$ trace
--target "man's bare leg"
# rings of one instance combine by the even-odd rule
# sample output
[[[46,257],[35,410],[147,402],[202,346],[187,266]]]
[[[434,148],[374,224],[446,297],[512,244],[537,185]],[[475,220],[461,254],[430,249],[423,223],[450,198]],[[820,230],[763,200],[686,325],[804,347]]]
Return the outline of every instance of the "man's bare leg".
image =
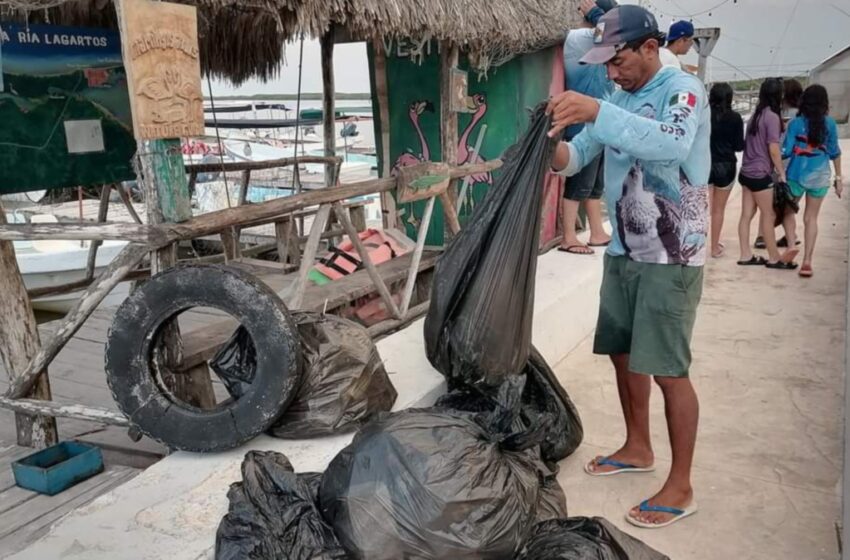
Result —
[[[610,242],[611,238],[605,230],[603,225],[601,199],[586,199],[585,206],[590,232],[590,243],[593,245],[604,245]]]
[[[567,199],[563,199],[562,207],[563,225],[564,234],[561,245],[561,249],[567,249],[577,254],[594,254],[593,250],[578,240],[576,229],[576,223],[580,201]]]
[[[654,461],[654,454],[652,449],[649,422],[649,405],[651,389],[651,380],[649,376],[632,373],[628,369],[629,358],[628,354],[610,356],[615,368],[619,395],[626,426],[626,442],[619,450],[607,457],[621,463],[642,467],[650,467]],[[602,457],[596,457],[589,467],[594,472],[606,472],[617,469],[613,466],[595,464]]]
[[[655,376],[656,383],[661,387],[665,401],[665,413],[672,452],[672,464],[669,476],[661,490],[648,501],[650,505],[671,507],[684,510],[693,501],[693,491],[691,483],[691,471],[697,432],[699,413],[699,405],[697,396],[689,378],[675,378]],[[659,512],[641,512],[636,506],[628,514],[634,518],[646,523],[663,523],[674,517],[672,514]]]

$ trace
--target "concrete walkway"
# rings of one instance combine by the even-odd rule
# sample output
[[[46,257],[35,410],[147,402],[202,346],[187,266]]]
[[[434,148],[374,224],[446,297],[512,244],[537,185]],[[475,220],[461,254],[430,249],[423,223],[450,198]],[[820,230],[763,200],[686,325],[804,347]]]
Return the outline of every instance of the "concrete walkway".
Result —
[[[822,210],[813,279],[805,280],[790,272],[736,266],[740,189],[738,185],[728,208],[724,236],[728,256],[709,262],[695,336],[692,375],[701,402],[701,414],[694,473],[695,492],[701,509],[697,515],[665,530],[641,530],[623,520],[624,512],[660,489],[669,468],[670,454],[660,390],[654,386],[652,400],[652,428],[658,471],[650,474],[592,478],[583,473],[583,464],[595,456],[612,452],[623,443],[624,431],[612,366],[607,358],[591,355],[592,335],[555,367],[560,380],[574,399],[584,421],[586,438],[578,452],[561,464],[560,480],[565,489],[570,515],[602,515],[676,560],[734,558],[760,559],[833,560],[838,557],[836,522],[841,518],[841,490],[845,328],[848,240],[848,193],[842,201],[831,192]],[[844,176],[850,176],[850,157],[846,157]],[[844,152],[850,156],[850,141],[842,141]]]

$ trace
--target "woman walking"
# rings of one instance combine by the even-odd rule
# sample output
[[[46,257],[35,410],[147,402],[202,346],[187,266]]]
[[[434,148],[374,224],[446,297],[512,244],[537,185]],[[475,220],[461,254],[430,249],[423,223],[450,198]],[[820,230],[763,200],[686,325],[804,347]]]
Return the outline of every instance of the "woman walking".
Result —
[[[710,226],[711,256],[715,258],[722,256],[724,247],[720,241],[727,203],[734,183],[737,167],[736,152],[744,151],[744,126],[742,117],[732,109],[733,91],[729,83],[717,83],[711,89],[709,96],[712,126],[710,144],[712,161],[709,182],[711,221]]]
[[[838,142],[837,126],[833,118],[827,115],[829,106],[828,93],[822,85],[811,85],[804,91],[800,104],[799,115],[790,122],[782,149],[782,158],[789,158],[787,173],[788,181],[792,194],[798,198],[806,197],[804,215],[804,258],[799,274],[803,277],[813,276],[812,262],[814,249],[818,233],[818,226],[817,222],[820,209],[832,183],[840,199],[843,189],[841,173],[841,152]],[[790,214],[789,226],[796,226],[796,219],[794,214]],[[835,170],[835,178],[831,181],[830,160]]]
[[[780,141],[783,127],[780,115],[783,96],[783,85],[780,79],[767,79],[761,85],[758,105],[747,127],[745,145],[739,181],[742,186],[742,211],[738,227],[740,251],[739,265],[764,265],[771,269],[792,270],[798,266],[792,261],[799,252],[789,240],[790,249],[781,255],[778,251],[774,228],[773,192],[774,172],[780,182],[786,182],[785,170],[781,160]],[[768,259],[753,255],[751,247],[750,225],[758,209],[760,215],[759,230],[764,237]]]

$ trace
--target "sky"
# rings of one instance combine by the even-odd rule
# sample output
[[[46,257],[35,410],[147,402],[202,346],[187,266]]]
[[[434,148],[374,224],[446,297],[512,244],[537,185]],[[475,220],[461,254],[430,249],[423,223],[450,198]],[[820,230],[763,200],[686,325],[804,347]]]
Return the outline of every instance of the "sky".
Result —
[[[691,19],[697,27],[720,27],[721,37],[713,52],[707,77],[709,81],[738,80],[768,76],[805,74],[816,65],[836,52],[850,45],[850,0],[632,0],[619,3],[642,4],[655,14],[664,30],[677,19]],[[369,77],[365,43],[336,45],[334,60],[336,88],[338,92],[369,92]],[[237,88],[221,82],[212,84],[215,95],[249,95],[261,93],[297,93],[298,87],[299,43],[285,45],[286,63],[278,78],[267,83],[250,81]],[[320,49],[318,41],[305,40],[302,85],[302,92],[321,92],[321,80]],[[696,63],[696,57],[692,53],[685,61]]]

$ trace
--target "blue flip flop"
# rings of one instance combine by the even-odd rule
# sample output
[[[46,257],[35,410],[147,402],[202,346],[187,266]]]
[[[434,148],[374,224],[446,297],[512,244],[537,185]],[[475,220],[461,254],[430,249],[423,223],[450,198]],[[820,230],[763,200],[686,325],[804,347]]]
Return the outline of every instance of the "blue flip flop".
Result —
[[[654,472],[655,466],[644,467],[640,467],[633,465],[620,462],[606,457],[593,460],[585,465],[585,472],[592,476],[608,476],[625,473],[641,473]],[[601,472],[597,472],[590,469],[595,460],[595,465],[615,467],[615,470]]]
[[[696,501],[692,501],[691,504],[684,509],[675,508],[666,506],[650,505],[648,500],[644,500],[639,506],[639,510],[643,512],[654,512],[667,513],[675,516],[663,523],[647,523],[634,518],[627,512],[625,516],[627,521],[631,524],[640,528],[655,529],[666,527],[696,513],[698,509]]]

